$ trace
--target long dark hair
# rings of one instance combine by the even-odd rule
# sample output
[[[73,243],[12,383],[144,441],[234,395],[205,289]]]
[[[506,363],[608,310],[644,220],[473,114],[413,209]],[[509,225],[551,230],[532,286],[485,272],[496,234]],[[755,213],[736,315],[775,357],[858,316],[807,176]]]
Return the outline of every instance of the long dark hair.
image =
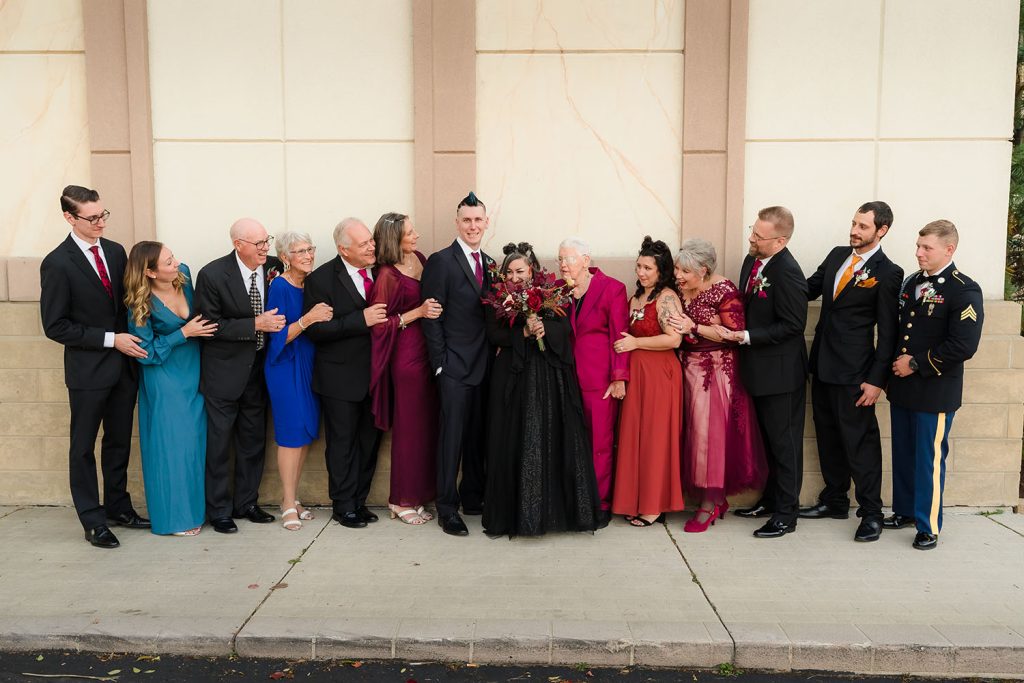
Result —
[[[533,251],[533,247],[527,242],[513,243],[509,242],[502,249],[504,256],[500,272],[503,277],[506,275],[509,264],[515,260],[522,259],[530,266],[534,274],[541,270],[541,266]]]
[[[650,257],[654,259],[658,272],[658,279],[647,300],[649,302],[655,300],[662,290],[666,288],[672,289],[675,283],[674,272],[674,264],[670,248],[662,240],[654,240],[649,236],[645,236],[637,257]],[[637,288],[634,296],[639,302],[644,289],[639,280],[635,281]]]

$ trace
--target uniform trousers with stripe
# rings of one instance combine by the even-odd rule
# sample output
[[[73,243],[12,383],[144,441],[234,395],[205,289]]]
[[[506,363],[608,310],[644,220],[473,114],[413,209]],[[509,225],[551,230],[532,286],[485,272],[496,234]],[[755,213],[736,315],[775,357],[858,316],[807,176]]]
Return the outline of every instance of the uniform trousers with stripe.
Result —
[[[940,532],[942,524],[942,500],[946,471],[946,458],[949,450],[948,438],[955,412],[935,413],[910,410],[890,403],[892,443],[893,495],[893,513],[914,518],[918,531],[936,535]]]

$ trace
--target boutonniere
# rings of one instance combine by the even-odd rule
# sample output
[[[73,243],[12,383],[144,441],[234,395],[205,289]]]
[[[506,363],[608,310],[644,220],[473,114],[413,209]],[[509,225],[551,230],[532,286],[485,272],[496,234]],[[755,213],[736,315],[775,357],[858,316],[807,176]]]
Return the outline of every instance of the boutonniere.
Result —
[[[490,278],[493,283],[500,279],[498,271],[497,266],[494,260],[487,258],[486,261],[486,267]]]
[[[934,287],[931,283],[927,283],[922,289],[920,294],[921,298],[927,301],[931,300],[936,295],[936,291]]]
[[[276,266],[273,266],[267,270],[266,275],[266,281],[268,285],[277,277],[281,274]]]
[[[767,279],[764,275],[759,275],[752,281],[752,293],[756,293],[759,298],[767,298],[767,293],[765,289],[771,286]]]
[[[645,316],[643,307],[636,309],[632,310],[630,316],[630,324],[643,320]]]
[[[858,284],[867,280],[870,276],[870,269],[864,268],[855,273],[854,281]]]

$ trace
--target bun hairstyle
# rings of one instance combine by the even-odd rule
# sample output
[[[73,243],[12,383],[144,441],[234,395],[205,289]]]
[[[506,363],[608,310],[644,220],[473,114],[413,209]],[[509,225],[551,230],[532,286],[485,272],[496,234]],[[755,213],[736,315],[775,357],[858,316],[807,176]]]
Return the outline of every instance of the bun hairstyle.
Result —
[[[658,272],[658,279],[647,300],[649,302],[655,300],[662,290],[666,288],[672,289],[675,283],[674,274],[674,263],[671,250],[666,243],[660,240],[654,240],[649,236],[645,236],[637,257],[650,257],[654,259]],[[634,296],[640,301],[644,289],[638,278],[636,282],[637,289]]]
[[[502,251],[505,256],[500,271],[503,276],[506,272],[510,263],[516,260],[521,259],[527,263],[535,273],[541,270],[540,264],[534,253],[532,245],[527,242],[511,243],[511,242],[502,247]]]

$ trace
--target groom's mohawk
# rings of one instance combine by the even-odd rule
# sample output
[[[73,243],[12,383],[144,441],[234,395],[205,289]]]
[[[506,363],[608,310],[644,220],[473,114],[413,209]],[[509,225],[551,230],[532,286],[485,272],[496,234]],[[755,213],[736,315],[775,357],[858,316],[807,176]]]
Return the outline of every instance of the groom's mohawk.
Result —
[[[470,191],[468,195],[460,201],[457,207],[457,211],[464,206],[474,207],[479,206],[483,208],[486,213],[486,205],[477,197],[473,191]]]

